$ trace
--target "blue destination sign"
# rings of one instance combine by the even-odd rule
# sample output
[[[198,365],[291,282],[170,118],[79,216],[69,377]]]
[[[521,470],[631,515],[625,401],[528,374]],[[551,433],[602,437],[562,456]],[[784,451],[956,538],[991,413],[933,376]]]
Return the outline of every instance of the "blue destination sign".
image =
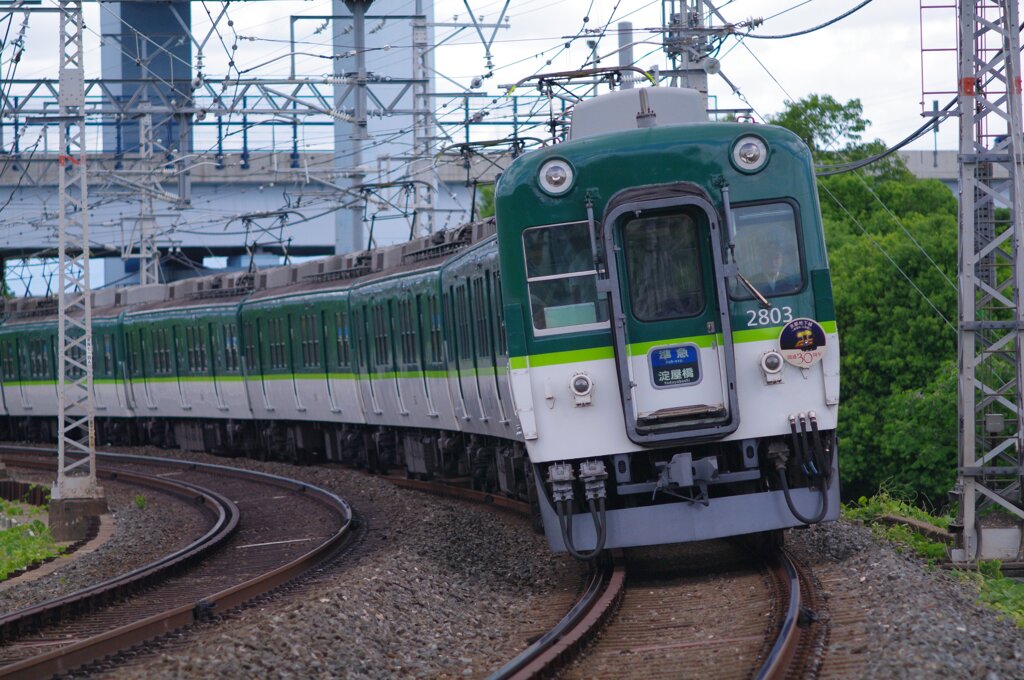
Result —
[[[652,372],[652,377],[655,387],[669,387],[696,383],[700,380],[698,347],[691,345],[673,347],[655,349],[650,354],[650,364]]]

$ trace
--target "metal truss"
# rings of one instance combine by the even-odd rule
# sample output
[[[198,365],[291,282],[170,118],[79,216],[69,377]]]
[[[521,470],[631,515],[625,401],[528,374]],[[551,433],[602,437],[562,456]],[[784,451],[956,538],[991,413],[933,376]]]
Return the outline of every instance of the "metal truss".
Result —
[[[89,229],[85,137],[83,70],[83,31],[82,0],[60,0],[59,124],[61,145],[64,151],[59,157],[59,265],[58,307],[59,311],[57,391],[58,403],[58,472],[52,495],[53,499],[94,498],[100,495],[95,475],[95,447],[91,299],[89,279]],[[86,456],[70,464],[65,455],[69,450]]]
[[[1020,252],[1024,238],[1022,134],[1020,32],[1017,0],[958,0],[959,34],[958,94],[960,122],[959,291],[959,407],[960,429],[958,480],[953,495],[959,502],[957,544],[951,554],[955,562],[974,562],[985,559],[1024,560],[1024,506],[1021,494],[1024,447],[1022,336],[1024,329],[1024,253]]]

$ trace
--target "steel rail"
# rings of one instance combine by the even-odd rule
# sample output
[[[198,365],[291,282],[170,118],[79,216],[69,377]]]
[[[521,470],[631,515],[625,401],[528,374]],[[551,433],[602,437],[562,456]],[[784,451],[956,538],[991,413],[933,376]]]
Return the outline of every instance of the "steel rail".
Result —
[[[160,465],[213,472],[217,474],[249,479],[309,494],[339,513],[342,519],[340,528],[320,545],[295,559],[269,572],[190,603],[120,627],[53,651],[0,668],[0,677],[35,678],[68,672],[78,667],[140,644],[208,617],[215,611],[224,611],[248,601],[289,581],[317,564],[346,541],[351,532],[353,514],[347,502],[330,492],[299,481],[259,472],[242,470],[225,466],[123,454],[97,453],[100,460],[149,465]],[[13,450],[55,456],[55,450],[24,447],[1,446],[0,456],[8,457]],[[136,474],[117,470],[116,475],[122,479]],[[160,478],[166,484],[176,484]],[[234,522],[237,527],[237,508]]]
[[[788,586],[788,605],[778,636],[764,663],[755,676],[756,680],[780,680],[790,677],[797,650],[802,634],[799,624],[799,619],[802,607],[801,590],[801,576],[795,564],[785,550],[780,550],[776,553],[773,567],[781,582]]]
[[[413,489],[436,495],[450,497],[499,508],[519,515],[528,516],[530,512],[529,504],[498,494],[476,490],[442,481],[425,481],[410,479],[394,475],[385,475],[384,479],[399,487]]]
[[[588,641],[594,637],[615,611],[624,594],[626,572],[620,557],[617,556],[592,570],[590,581],[584,593],[569,612],[550,630],[512,660],[489,676],[487,680],[523,680],[527,678],[550,677],[569,663]]]
[[[487,680],[519,680],[529,678],[550,676],[568,664],[588,641],[600,630],[617,608],[624,594],[626,572],[620,553],[616,552],[612,558],[604,560],[590,572],[589,579],[583,593],[574,605],[556,625],[518,655],[489,676]],[[385,476],[389,481],[398,486],[487,505],[528,517],[530,510],[529,504],[502,496],[443,482],[415,480],[397,476]]]

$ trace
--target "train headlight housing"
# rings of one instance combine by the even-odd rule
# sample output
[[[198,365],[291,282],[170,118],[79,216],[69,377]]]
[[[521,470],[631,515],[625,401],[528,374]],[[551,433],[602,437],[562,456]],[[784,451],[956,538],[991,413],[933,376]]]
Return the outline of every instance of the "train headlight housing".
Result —
[[[555,158],[547,161],[540,167],[538,179],[540,186],[545,193],[554,196],[559,196],[565,194],[572,188],[574,180],[574,170],[567,160]]]
[[[777,351],[773,349],[763,354],[760,360],[760,366],[767,384],[776,384],[782,382],[782,371],[784,363],[782,355]]]
[[[578,372],[573,375],[568,382],[575,406],[586,406],[591,404],[594,385],[592,378],[587,374],[583,372]]]
[[[732,164],[740,171],[746,173],[756,173],[765,167],[769,159],[769,152],[766,141],[755,135],[745,135],[737,140],[732,147],[731,156]]]

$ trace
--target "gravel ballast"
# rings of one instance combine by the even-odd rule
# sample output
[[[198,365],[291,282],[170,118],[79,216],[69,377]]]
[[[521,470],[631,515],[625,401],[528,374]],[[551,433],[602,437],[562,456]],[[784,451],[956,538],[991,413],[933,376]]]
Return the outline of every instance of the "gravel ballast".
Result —
[[[1016,680],[1024,677],[1024,630],[1015,626],[1013,622],[978,604],[976,589],[952,572],[932,566],[889,543],[876,540],[869,529],[858,523],[842,521],[787,533],[787,543],[804,563],[810,566],[827,593],[833,629],[822,669],[822,677],[887,679],[894,678],[976,678],[986,680]],[[850,656],[858,659],[856,674],[850,675],[850,667],[830,668],[829,657]]]
[[[151,562],[189,544],[205,532],[212,520],[191,504],[158,491],[141,490],[118,483],[105,482],[103,486],[115,527],[113,537],[88,554],[71,556],[53,572],[35,579],[25,580],[0,591],[0,612],[7,613],[65,595],[114,577]],[[14,470],[13,477],[43,482],[44,478]],[[135,501],[140,494],[145,500],[144,504]]]
[[[523,519],[490,509],[396,488],[385,480],[335,466],[303,467],[235,460],[239,465],[306,481],[339,494],[352,504],[369,529],[362,543],[308,585],[243,610],[189,638],[188,645],[173,645],[111,673],[122,678],[244,677],[481,677],[517,653],[562,616],[580,583],[580,567],[571,560],[548,552],[544,538],[533,533]],[[190,459],[224,463],[224,459],[188,454]],[[557,608],[549,606],[552,597],[562,598]]]
[[[580,582],[580,568],[571,560],[549,553],[544,538],[532,533],[522,518],[394,487],[385,480],[335,466],[303,467],[176,453],[169,455],[222,464],[226,462],[307,481],[339,494],[351,503],[368,528],[364,539],[353,551],[297,587],[185,633],[180,640],[160,647],[107,674],[119,678],[213,677],[483,677],[510,658],[563,615]],[[787,545],[812,572],[824,591],[830,632],[820,672],[822,678],[907,678],[966,677],[996,680],[1024,679],[1024,631],[978,604],[974,586],[874,538],[866,526],[843,521],[787,533]]]

